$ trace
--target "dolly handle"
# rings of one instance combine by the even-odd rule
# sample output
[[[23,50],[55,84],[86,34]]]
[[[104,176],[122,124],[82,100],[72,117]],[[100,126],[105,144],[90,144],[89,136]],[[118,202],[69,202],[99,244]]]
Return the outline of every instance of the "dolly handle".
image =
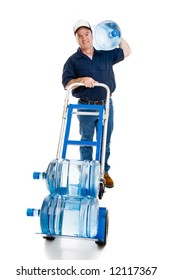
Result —
[[[70,85],[69,85],[67,89],[67,95],[69,95],[74,88],[81,86],[85,86],[85,84],[83,83],[74,83]],[[96,87],[94,86],[98,87],[102,87],[106,89],[107,93],[107,99],[111,98],[110,97],[110,90],[108,86],[106,84],[102,83],[97,83],[93,86]]]

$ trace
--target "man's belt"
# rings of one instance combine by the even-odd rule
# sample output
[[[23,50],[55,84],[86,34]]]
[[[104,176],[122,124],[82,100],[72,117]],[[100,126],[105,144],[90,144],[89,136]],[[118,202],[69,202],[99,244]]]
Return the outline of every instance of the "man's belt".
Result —
[[[93,105],[102,105],[106,103],[106,100],[102,100],[92,101],[81,98],[79,99],[81,103]]]

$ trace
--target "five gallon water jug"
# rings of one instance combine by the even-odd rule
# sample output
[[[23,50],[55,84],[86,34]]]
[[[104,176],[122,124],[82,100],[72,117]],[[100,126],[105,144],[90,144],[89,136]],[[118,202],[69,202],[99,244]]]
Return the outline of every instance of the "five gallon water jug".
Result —
[[[120,28],[116,22],[110,20],[106,20],[101,22],[92,28],[93,32],[93,41],[94,47],[98,50],[111,50],[115,48],[120,44],[121,40],[121,32]]]
[[[54,159],[49,165],[46,172],[41,173],[39,172],[33,172],[33,179],[39,179],[41,178],[46,180],[46,184],[48,189],[51,194],[55,194],[77,196],[86,196],[97,197],[98,195],[100,180],[100,165],[99,161],[88,161],[72,160],[60,159],[62,160]]]
[[[40,215],[40,223],[42,234],[65,236],[80,237],[91,238],[97,236],[98,226],[98,222],[99,204],[97,198],[78,197],[74,197],[54,195],[49,194],[44,200],[42,205],[41,210],[31,209],[27,209],[27,215],[30,216]]]

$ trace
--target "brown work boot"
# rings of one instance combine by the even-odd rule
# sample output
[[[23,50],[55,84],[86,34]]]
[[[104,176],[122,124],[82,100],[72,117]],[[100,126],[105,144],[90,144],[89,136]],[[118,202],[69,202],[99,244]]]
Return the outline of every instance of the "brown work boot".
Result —
[[[113,188],[114,187],[114,183],[112,179],[109,175],[110,174],[106,173],[104,175],[105,183],[105,187],[109,188]]]

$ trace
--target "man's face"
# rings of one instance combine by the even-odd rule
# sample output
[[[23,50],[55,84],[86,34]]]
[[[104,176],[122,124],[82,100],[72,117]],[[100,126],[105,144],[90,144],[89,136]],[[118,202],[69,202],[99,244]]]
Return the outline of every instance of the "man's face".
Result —
[[[78,29],[76,33],[76,39],[81,49],[85,50],[86,49],[93,47],[93,38],[91,30],[87,28],[83,27],[82,27]]]

